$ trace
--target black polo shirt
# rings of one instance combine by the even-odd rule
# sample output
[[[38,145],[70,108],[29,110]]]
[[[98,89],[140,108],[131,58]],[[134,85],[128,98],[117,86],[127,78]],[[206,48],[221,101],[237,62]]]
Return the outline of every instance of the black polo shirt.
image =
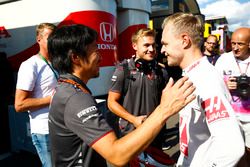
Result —
[[[118,92],[122,94],[123,98],[122,106],[130,113],[136,116],[148,115],[159,105],[162,91],[165,86],[166,82],[168,78],[166,70],[162,69],[161,67],[157,66],[163,73],[158,73],[154,67],[152,70],[152,74],[148,75],[143,72],[138,70],[135,66],[134,58],[132,58],[122,62],[122,63],[118,65],[112,77],[112,82],[110,90],[114,92]],[[134,126],[127,121],[122,118],[119,122],[121,129],[122,134],[126,134],[134,129]],[[123,63],[128,63],[129,73],[130,73],[129,78],[129,82],[128,87],[126,92],[124,93],[125,82],[124,81],[126,77],[125,75]],[[165,71],[166,75],[163,74]]]
[[[112,131],[111,127],[107,123],[103,116],[97,107],[97,104],[95,100],[91,95],[92,94],[84,93],[82,90],[71,84],[62,82],[59,82],[56,88],[56,91],[53,97],[50,108],[49,117],[49,133],[51,141],[52,160],[53,166],[70,166],[99,167],[106,167],[106,161],[97,153],[90,146],[107,134]],[[61,77],[73,80],[78,83],[82,85],[85,89],[89,90],[83,82],[78,78],[72,75],[68,74]]]
[[[208,61],[213,65],[217,64],[216,63],[216,62],[220,56],[221,55],[215,54],[210,55],[202,54],[207,57]]]

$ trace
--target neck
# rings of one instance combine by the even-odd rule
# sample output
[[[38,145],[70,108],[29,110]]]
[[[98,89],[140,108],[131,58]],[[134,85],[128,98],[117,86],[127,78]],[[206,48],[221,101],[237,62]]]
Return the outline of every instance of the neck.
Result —
[[[250,54],[247,54],[241,57],[240,57],[235,58],[243,61],[247,59],[248,59]]]
[[[202,58],[203,56],[201,50],[198,48],[192,48],[194,49],[186,50],[186,52],[184,54],[182,62],[180,64],[180,68],[183,69],[184,69],[195,62],[196,61]]]
[[[204,52],[205,55],[211,56],[213,53],[206,50]]]
[[[85,76],[87,75],[82,76],[80,72],[76,71],[73,71],[72,74],[73,75],[77,77],[81,80],[83,81],[81,82],[83,82],[87,85],[88,80],[90,80]],[[85,74],[86,74],[86,73],[85,72]]]
[[[40,49],[39,54],[44,57],[48,62],[49,60],[49,56],[47,52],[41,50]]]

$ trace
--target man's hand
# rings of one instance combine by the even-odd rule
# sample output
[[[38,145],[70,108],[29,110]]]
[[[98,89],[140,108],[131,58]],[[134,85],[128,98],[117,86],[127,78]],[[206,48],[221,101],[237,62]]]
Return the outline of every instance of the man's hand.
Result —
[[[192,82],[186,81],[189,79],[186,77],[184,77],[180,79],[175,83],[175,85],[173,80],[171,77],[168,83],[164,89],[162,93],[161,102],[159,106],[161,108],[167,109],[166,110],[168,115],[171,116],[177,113],[178,112],[185,106],[193,100],[195,99],[195,95],[191,94],[194,92],[195,88]]]
[[[147,115],[141,115],[143,116],[139,116],[135,117],[135,121],[133,123],[134,127],[136,127],[136,128],[142,124],[145,120],[147,117]]]
[[[237,85],[236,78],[231,76],[230,76],[226,83],[227,86],[229,90],[233,90],[237,89]]]

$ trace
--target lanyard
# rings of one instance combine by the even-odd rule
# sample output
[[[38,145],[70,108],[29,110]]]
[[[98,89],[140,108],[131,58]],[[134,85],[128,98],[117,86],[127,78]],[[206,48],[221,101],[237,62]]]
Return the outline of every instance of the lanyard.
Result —
[[[237,63],[237,65],[239,69],[241,75],[244,74],[248,73],[247,72],[247,70],[249,66],[250,62],[247,63],[247,67],[245,68],[245,72],[241,72],[243,71],[241,69],[238,61],[236,61]]]
[[[38,54],[43,61],[48,65],[54,74],[54,75],[58,81],[58,75],[56,71],[54,69],[48,62],[44,57],[44,56],[41,55],[41,53],[38,53]]]
[[[70,79],[65,79],[59,78],[58,82],[62,82],[70,84],[75,86],[73,87],[76,87],[80,89],[85,93],[86,93],[90,94],[90,92],[81,85],[78,83]]]

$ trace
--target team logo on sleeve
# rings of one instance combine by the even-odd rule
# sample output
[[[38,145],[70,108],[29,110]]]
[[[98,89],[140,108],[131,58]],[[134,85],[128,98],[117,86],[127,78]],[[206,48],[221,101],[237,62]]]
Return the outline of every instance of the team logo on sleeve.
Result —
[[[202,102],[202,106],[203,108],[206,112],[206,116],[208,123],[212,123],[212,122],[227,118],[229,117],[229,115],[222,100],[221,99],[217,97],[212,97],[214,98],[210,98]]]
[[[117,80],[117,76],[113,75],[111,79],[111,81],[115,82]]]
[[[82,123],[84,123],[90,119],[94,117],[98,117],[98,113],[97,112],[96,114],[97,108],[96,106],[92,106],[90,107],[89,107],[83,110],[78,113],[77,112],[77,117],[82,119]]]

